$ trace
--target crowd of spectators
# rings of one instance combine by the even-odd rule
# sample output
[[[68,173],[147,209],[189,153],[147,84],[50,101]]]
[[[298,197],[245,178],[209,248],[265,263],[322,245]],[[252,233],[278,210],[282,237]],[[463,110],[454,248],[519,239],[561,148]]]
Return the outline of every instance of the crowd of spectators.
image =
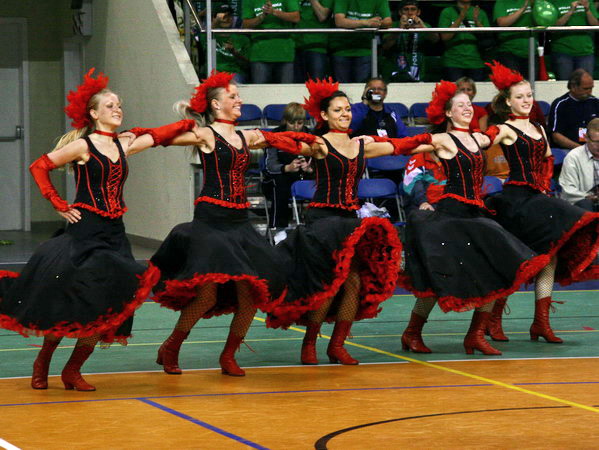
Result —
[[[212,28],[283,29],[291,33],[217,35],[217,69],[235,71],[243,83],[302,83],[307,77],[318,78],[330,76],[341,82],[363,82],[372,75],[372,33],[325,33],[293,34],[293,28],[336,28],[352,30],[363,28],[384,29],[392,27],[414,30],[414,33],[379,33],[377,49],[378,74],[388,81],[437,81],[441,78],[453,81],[465,76],[479,82],[488,79],[484,62],[495,59],[530,78],[528,63],[529,41],[527,34],[515,32],[485,33],[455,32],[439,33],[418,31],[432,27],[452,28],[505,27],[534,27],[533,12],[534,0],[505,0],[473,2],[469,0],[434,2],[375,0],[212,0]],[[574,31],[535,34],[544,51],[549,68],[558,79],[566,80],[574,69],[581,68],[592,74],[596,66],[595,52],[597,33]],[[591,0],[537,0],[551,2],[557,12],[555,26],[599,25],[598,2]],[[205,35],[197,26],[198,64],[205,65]],[[205,20],[205,1],[192,1],[201,18]],[[168,0],[176,17],[174,6],[182,0]]]

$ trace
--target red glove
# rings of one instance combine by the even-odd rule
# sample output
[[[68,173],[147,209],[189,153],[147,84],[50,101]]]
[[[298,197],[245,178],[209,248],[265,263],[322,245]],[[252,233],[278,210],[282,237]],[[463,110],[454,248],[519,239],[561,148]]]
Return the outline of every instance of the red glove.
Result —
[[[486,129],[488,130],[481,132],[490,139],[490,145],[492,145],[500,131],[500,129],[495,125],[493,125]]]
[[[305,133],[285,132],[273,133],[275,132],[260,131],[264,137],[266,142],[270,146],[289,153],[296,154],[300,154],[302,147],[301,143],[304,141],[294,138],[293,138],[288,134],[296,135],[311,136]]]
[[[286,136],[296,141],[305,143],[311,145],[316,142],[317,136],[308,133],[300,132],[284,131],[286,132],[281,132],[276,134]]]
[[[401,138],[392,138],[376,136],[371,136],[375,142],[387,142],[392,144],[393,148],[393,156],[404,155],[411,155],[413,149],[423,144],[430,144],[432,141],[432,135],[429,133],[424,133],[418,135]]]
[[[69,210],[69,206],[67,202],[61,198],[52,183],[49,174],[49,172],[57,167],[45,153],[44,155],[35,161],[30,165],[29,169],[35,181],[38,186],[43,197],[49,200],[53,206],[58,211],[65,212]]]
[[[554,158],[553,154],[543,160],[541,167],[541,184],[542,188],[546,191],[551,191],[551,180],[553,175],[554,165]]]
[[[196,123],[193,119],[185,119],[177,122],[154,128],[146,128],[136,127],[128,130],[137,136],[145,134],[150,134],[154,141],[153,148],[159,145],[168,146],[173,139],[183,133],[191,130],[195,127]]]

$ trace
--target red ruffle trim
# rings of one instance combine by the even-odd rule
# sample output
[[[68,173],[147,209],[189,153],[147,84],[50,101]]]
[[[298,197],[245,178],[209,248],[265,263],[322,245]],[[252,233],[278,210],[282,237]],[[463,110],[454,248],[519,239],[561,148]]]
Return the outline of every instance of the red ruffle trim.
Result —
[[[0,270],[0,278],[16,278],[21,275],[17,272],[8,271],[4,270]]]
[[[309,203],[308,207],[323,208],[335,208],[353,211],[360,209],[360,205],[348,205],[336,204],[322,203],[316,202],[313,202]]]
[[[446,198],[452,198],[457,200],[463,203],[473,205],[478,207],[484,210],[493,215],[497,212],[487,207],[482,200],[469,199],[465,197],[455,194],[450,193],[442,194],[439,200]]]
[[[574,279],[571,281],[576,282],[581,282],[585,281],[598,280],[599,278],[599,265],[595,264],[593,265],[592,265],[586,269],[579,275]]]
[[[267,281],[252,275],[232,275],[221,273],[209,273],[200,275],[198,274],[191,278],[183,280],[166,280],[164,284],[164,289],[153,296],[152,299],[164,307],[177,311],[182,309],[198,296],[197,290],[199,286],[211,283],[223,284],[228,282],[245,281],[249,283],[252,294],[254,305],[266,312],[269,309],[268,304],[273,302],[269,289]],[[238,305],[236,301],[231,301],[230,304],[222,305],[216,310],[213,308],[204,314],[203,318],[208,318],[219,315],[232,313],[236,311]],[[277,303],[286,295],[286,290],[274,302]]]
[[[235,203],[209,197],[205,196],[200,196],[194,202],[194,206],[201,202],[205,202],[215,204],[223,207],[239,209],[246,209],[251,206],[249,202],[241,203]]]
[[[0,328],[14,331],[25,337],[51,335],[55,337],[84,338],[99,335],[102,342],[109,343],[117,342],[126,345],[129,336],[119,336],[115,334],[124,321],[130,318],[149,296],[152,288],[158,281],[160,277],[160,270],[149,261],[149,266],[142,275],[136,275],[139,279],[139,284],[133,299],[126,304],[121,312],[117,313],[108,312],[90,323],[84,324],[69,322],[58,323],[51,328],[42,330],[34,326],[24,326],[14,318],[4,315],[0,315]]]
[[[110,212],[104,211],[84,203],[77,203],[70,205],[73,208],[82,208],[104,217],[115,219],[120,217],[124,215],[128,209],[127,207],[121,209],[114,212]]]
[[[440,308],[445,312],[453,311],[460,312],[483,306],[488,303],[503,297],[507,297],[517,290],[521,285],[528,282],[538,274],[550,261],[550,257],[546,255],[540,255],[521,263],[514,281],[510,287],[489,292],[485,297],[478,297],[462,298],[451,296],[438,297],[434,290],[419,291],[413,288],[410,277],[404,273],[400,273],[398,284],[401,287],[413,293],[417,298],[433,297],[437,297]]]
[[[332,258],[335,264],[333,281],[328,285],[323,286],[321,291],[306,297],[300,298],[290,303],[284,303],[284,298],[279,302],[273,304],[268,312],[272,314],[267,317],[267,326],[271,328],[288,328],[291,324],[299,322],[302,315],[310,311],[316,310],[328,299],[335,296],[346,280],[350,271],[352,260],[355,254],[364,267],[359,273],[360,277],[360,304],[355,320],[367,319],[376,317],[381,310],[380,304],[392,296],[396,287],[401,258],[402,245],[395,227],[386,219],[373,217],[363,219],[360,225],[344,241],[341,248],[332,254]],[[334,321],[335,317],[326,317],[327,322]]]
[[[544,193],[546,193],[545,192],[544,188],[529,182],[521,181],[509,181],[509,180],[504,183],[504,186],[510,185],[523,186],[527,186],[539,192]]]

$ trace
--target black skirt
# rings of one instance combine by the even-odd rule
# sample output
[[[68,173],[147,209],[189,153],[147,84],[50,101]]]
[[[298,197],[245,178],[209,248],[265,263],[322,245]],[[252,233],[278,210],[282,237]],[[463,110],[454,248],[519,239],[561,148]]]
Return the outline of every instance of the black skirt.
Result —
[[[276,256],[274,248],[261,236],[255,230],[249,221],[247,209],[228,208],[200,201],[196,206],[193,221],[175,226],[151,260],[161,271],[161,280],[154,290],[154,300],[169,309],[180,310],[197,297],[199,288],[203,285],[214,283],[218,284],[216,305],[204,314],[204,318],[235,312],[238,306],[235,282],[242,281],[249,283],[254,304],[265,311],[270,304],[282,294],[284,287],[284,277]]]
[[[408,219],[405,247],[405,272],[400,275],[399,284],[419,297],[437,297],[442,311],[465,311],[511,294],[537,274],[549,261],[549,257],[537,254],[496,222],[486,217],[480,208],[447,197],[438,203],[435,211],[416,210],[411,213]]]
[[[49,240],[39,246],[21,273],[0,273],[0,317],[0,327],[18,332],[26,337],[30,335],[79,338],[100,335],[101,341],[108,343],[116,341],[124,343],[131,333],[134,312],[148,297],[152,287],[158,280],[158,270],[151,265],[147,269],[134,260],[121,217],[117,219],[106,218],[85,210],[81,210],[82,220],[68,226],[65,233]]]
[[[536,252],[550,256],[557,256],[556,281],[564,286],[583,279],[590,279],[594,269],[596,277],[597,272],[592,265],[599,249],[599,213],[593,213],[572,205],[561,199],[550,197],[527,186],[506,185],[501,193],[489,199],[487,204],[497,212],[495,219],[505,228]]]
[[[359,306],[355,320],[377,317],[381,303],[393,295],[396,285],[401,256],[401,244],[397,230],[387,219],[375,218],[358,219],[354,211],[346,211],[334,208],[310,208],[307,214],[305,226],[300,226],[290,233],[286,239],[276,247],[287,278],[287,295],[269,311],[266,326],[287,328],[294,323],[304,324],[308,322],[307,313],[319,309],[327,299],[336,296],[325,320],[332,323],[336,318],[339,299],[343,292],[342,287],[348,276],[354,259],[360,278]]]

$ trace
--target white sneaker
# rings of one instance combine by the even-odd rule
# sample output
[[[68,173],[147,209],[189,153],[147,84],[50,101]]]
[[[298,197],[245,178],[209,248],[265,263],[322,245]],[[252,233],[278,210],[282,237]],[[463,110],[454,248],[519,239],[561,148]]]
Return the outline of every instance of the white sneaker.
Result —
[[[275,245],[284,240],[287,238],[287,234],[285,230],[282,230],[275,234],[274,239],[273,237],[274,243]]]

